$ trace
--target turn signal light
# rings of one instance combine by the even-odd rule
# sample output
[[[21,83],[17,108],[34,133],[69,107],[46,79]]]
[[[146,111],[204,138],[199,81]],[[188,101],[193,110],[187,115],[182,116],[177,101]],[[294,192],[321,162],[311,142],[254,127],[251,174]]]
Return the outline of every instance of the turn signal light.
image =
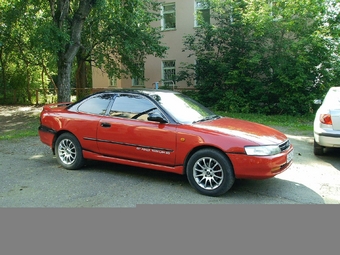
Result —
[[[327,125],[332,125],[332,121],[331,116],[330,114],[321,114],[320,117],[320,122]]]

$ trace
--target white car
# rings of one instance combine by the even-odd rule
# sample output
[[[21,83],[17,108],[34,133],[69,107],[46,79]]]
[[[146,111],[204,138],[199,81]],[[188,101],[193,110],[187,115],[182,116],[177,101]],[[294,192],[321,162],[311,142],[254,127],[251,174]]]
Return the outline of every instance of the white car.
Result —
[[[331,87],[327,93],[321,105],[317,111],[315,116],[314,123],[314,155],[323,155],[325,152],[324,148],[340,148],[340,87]]]

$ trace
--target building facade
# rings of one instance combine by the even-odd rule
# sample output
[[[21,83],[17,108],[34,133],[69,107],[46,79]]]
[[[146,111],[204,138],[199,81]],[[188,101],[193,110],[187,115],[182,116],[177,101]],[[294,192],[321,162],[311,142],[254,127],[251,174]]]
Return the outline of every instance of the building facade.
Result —
[[[164,86],[175,87],[179,89],[188,87],[187,86],[185,81],[177,82],[173,78],[178,72],[182,62],[185,63],[194,63],[195,59],[193,57],[189,58],[188,56],[189,52],[183,52],[184,47],[183,42],[183,37],[188,34],[194,34],[195,27],[199,26],[200,21],[199,16],[204,19],[205,22],[210,22],[210,12],[201,1],[195,0],[172,0],[168,1],[158,1],[162,3],[162,7],[161,11],[162,19],[154,23],[153,26],[161,27],[163,35],[162,42],[169,48],[165,57],[163,58],[158,58],[150,55],[146,60],[144,68],[144,74],[145,80],[136,78],[128,79],[109,79],[107,74],[96,68],[92,68],[92,78],[93,88],[129,88],[136,87],[155,88]]]

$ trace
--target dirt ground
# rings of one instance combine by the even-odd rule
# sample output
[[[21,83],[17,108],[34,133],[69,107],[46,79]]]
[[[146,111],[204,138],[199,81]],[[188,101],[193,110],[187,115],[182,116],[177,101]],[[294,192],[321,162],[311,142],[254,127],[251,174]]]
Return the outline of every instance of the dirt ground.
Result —
[[[31,121],[35,119],[40,113],[43,107],[39,106],[6,106],[0,105],[0,134],[2,134],[6,132],[17,130],[24,130],[25,128],[26,123]]]

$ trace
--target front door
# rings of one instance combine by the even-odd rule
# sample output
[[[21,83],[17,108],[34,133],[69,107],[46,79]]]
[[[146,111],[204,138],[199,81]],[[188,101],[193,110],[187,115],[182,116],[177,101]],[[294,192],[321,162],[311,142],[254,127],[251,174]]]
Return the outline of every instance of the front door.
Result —
[[[102,117],[98,125],[97,137],[98,145],[101,154],[114,157],[164,165],[173,166],[175,161],[176,147],[176,132],[177,128],[176,124],[152,122],[147,120],[148,113],[159,111],[156,105],[147,98],[140,95],[120,94],[115,100],[110,111],[110,116]]]

